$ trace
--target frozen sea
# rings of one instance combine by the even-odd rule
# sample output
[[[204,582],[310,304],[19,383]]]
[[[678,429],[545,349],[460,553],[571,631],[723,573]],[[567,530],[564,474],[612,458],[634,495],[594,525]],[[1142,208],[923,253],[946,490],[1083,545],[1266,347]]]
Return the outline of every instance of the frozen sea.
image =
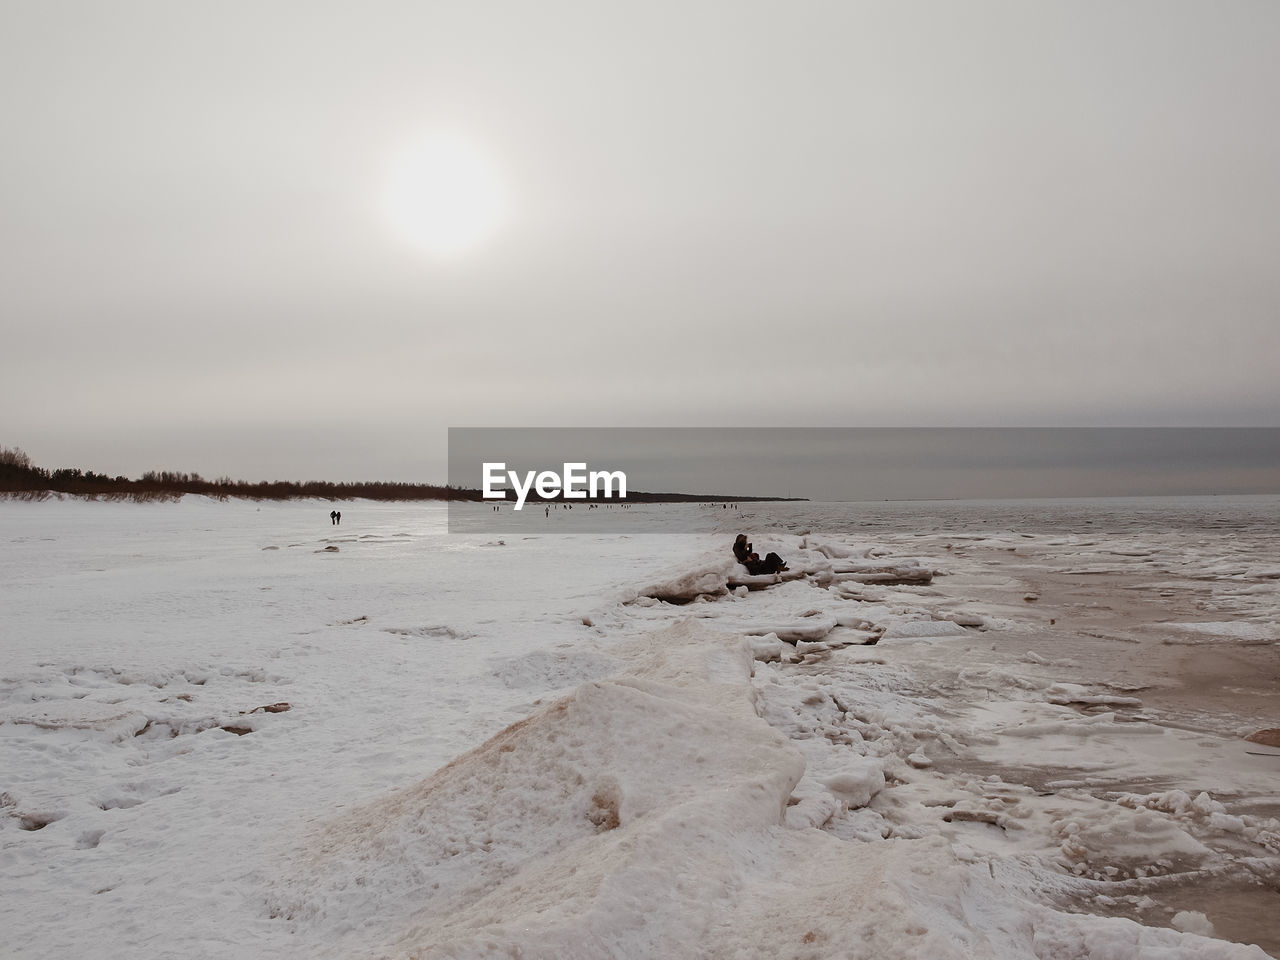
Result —
[[[187,498],[177,503],[0,502],[0,956],[29,958],[465,957],[1254,958],[1280,954],[1280,497],[636,507],[607,524],[586,511],[528,511],[497,534],[485,506],[454,515],[451,535],[443,504],[345,503],[336,528],[327,502],[258,503]],[[790,562],[783,582],[751,582],[728,553],[737,531]]]

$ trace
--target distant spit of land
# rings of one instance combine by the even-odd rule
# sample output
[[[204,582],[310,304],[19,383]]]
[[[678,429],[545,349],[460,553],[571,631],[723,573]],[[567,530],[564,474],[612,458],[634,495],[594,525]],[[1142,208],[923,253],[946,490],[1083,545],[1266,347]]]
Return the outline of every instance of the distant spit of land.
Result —
[[[460,501],[483,501],[481,490],[454,486],[397,482],[264,481],[255,483],[223,476],[209,481],[196,473],[169,471],[148,471],[136,480],[123,476],[114,477],[79,468],[59,468],[51,470],[34,465],[21,449],[0,447],[0,497],[36,500],[68,495],[82,498],[144,501],[177,499],[189,493],[220,499],[235,498],[277,500],[316,498],[330,500],[365,499],[387,501],[439,500]],[[759,502],[807,499],[761,496],[740,496],[628,491],[627,496],[610,498],[610,502]],[[563,500],[562,496],[544,498],[531,490],[528,500],[538,502]]]

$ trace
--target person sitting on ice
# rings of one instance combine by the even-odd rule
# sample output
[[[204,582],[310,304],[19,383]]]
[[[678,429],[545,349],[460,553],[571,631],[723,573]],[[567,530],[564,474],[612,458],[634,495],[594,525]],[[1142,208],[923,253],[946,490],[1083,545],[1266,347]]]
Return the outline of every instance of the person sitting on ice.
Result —
[[[736,560],[744,566],[751,575],[771,574],[787,570],[788,566],[776,552],[770,552],[763,561],[752,549],[752,544],[748,542],[745,534],[739,534],[735,540],[733,547],[733,552]]]

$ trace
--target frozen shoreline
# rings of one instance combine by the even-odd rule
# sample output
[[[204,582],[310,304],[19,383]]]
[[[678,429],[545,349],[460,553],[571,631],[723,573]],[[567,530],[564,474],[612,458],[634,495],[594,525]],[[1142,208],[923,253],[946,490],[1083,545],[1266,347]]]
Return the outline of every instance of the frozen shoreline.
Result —
[[[880,536],[753,534],[810,576],[763,590],[676,605],[640,597],[702,591],[725,571],[723,537],[658,538],[672,574],[652,583],[654,541],[461,544],[389,516],[386,528],[353,531],[337,557],[315,556],[303,541],[252,559],[291,557],[268,585],[295,598],[275,619],[235,612],[245,598],[203,547],[193,549],[191,580],[165,555],[167,596],[185,581],[209,617],[241,617],[245,643],[194,635],[156,652],[166,621],[192,623],[165,604],[130,625],[144,636],[114,653],[49,649],[58,628],[79,620],[58,598],[93,585],[93,560],[72,577],[67,552],[27,578],[46,616],[19,614],[10,642],[25,630],[46,649],[5,673],[1,742],[16,774],[0,836],[11,879],[4,890],[8,928],[25,931],[30,957],[62,950],[91,955],[501,955],[516,945],[528,956],[727,956],[1262,957],[1263,951],[1158,928],[1170,921],[1199,930],[1206,912],[1220,937],[1250,932],[1228,901],[1262,912],[1275,892],[1280,841],[1275,760],[1251,754],[1239,735],[1275,712],[1259,670],[1275,663],[1276,582],[1248,551],[1276,546],[1270,533],[1230,547],[1189,536],[1135,538]],[[12,719],[32,703],[140,714],[146,732],[85,714],[55,730]],[[193,721],[219,695],[238,710],[288,700],[290,712],[252,715],[244,737]],[[1239,691],[1226,697],[1185,682],[1207,651],[1229,650]],[[429,612],[412,596],[424,545],[454,551]],[[932,585],[833,581],[859,564],[936,569]],[[526,592],[493,578],[515,549]],[[248,563],[248,539],[216,544],[236,566]],[[315,564],[342,559],[347,572],[317,585]],[[22,829],[19,815],[58,814],[41,830]],[[494,732],[498,736],[420,781],[432,768]],[[436,675],[426,686],[403,679],[430,663]],[[147,916],[124,923],[119,911],[143,906]],[[167,883],[166,905],[146,888]],[[476,596],[498,581],[508,594]],[[622,575],[598,579],[602,562]]]

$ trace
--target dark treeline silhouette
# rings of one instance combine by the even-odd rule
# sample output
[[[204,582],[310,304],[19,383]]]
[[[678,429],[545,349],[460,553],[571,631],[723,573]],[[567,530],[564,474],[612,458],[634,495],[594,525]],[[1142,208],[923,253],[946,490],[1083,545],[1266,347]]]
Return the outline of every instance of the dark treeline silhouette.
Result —
[[[94,498],[150,500],[178,498],[187,493],[220,498],[282,499],[309,498],[343,500],[360,498],[374,500],[480,500],[480,491],[444,486],[398,482],[362,482],[292,481],[252,482],[223,477],[208,481],[196,473],[169,471],[148,471],[136,480],[73,468],[47,469],[32,465],[28,456],[19,449],[0,448],[0,493],[37,499],[47,494],[67,494]]]
[[[365,499],[387,501],[430,500],[483,501],[480,489],[400,482],[349,482],[305,481],[246,482],[225,476],[208,481],[195,472],[149,471],[136,480],[74,468],[47,469],[32,465],[29,456],[19,449],[0,447],[0,496],[40,499],[54,494],[106,499],[155,500],[177,499],[188,493],[222,499],[230,497],[276,500],[310,498],[333,500]],[[789,498],[720,496],[628,491],[626,498],[567,500],[561,496],[543,499],[531,490],[529,502],[605,503],[686,502],[756,502]]]

